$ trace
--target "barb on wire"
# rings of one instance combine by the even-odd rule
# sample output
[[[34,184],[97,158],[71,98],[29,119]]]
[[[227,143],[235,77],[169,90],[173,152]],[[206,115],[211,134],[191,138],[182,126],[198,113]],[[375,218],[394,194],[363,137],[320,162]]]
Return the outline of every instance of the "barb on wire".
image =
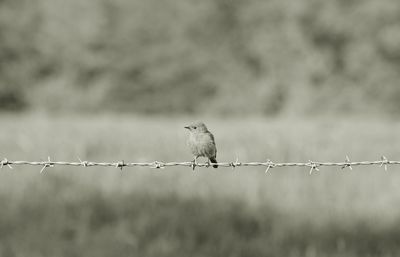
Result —
[[[123,167],[128,166],[124,163],[123,159],[122,161],[118,161],[120,162],[115,163],[115,167],[118,168],[120,168],[121,172],[123,168]]]
[[[43,162],[43,167],[40,171],[41,174],[46,168],[50,167],[54,167],[54,165],[51,161],[50,156],[48,156],[48,162]]]
[[[275,167],[275,165],[272,161],[268,159],[267,162],[267,167],[265,171],[265,173],[269,173],[269,170]]]
[[[211,166],[211,162],[199,163],[196,160],[183,162],[162,162],[158,161],[148,162],[131,162],[127,163],[123,161],[115,162],[99,162],[83,161],[78,157],[78,162],[53,161],[48,157],[47,161],[12,161],[5,158],[0,162],[0,168],[6,166],[12,169],[16,166],[21,165],[26,165],[41,166],[40,174],[47,168],[58,166],[66,166],[89,167],[95,166],[104,167],[113,167],[121,169],[121,170],[126,167],[147,167],[157,169],[163,169],[169,167],[176,166],[191,167],[194,171],[196,167],[207,168]],[[388,166],[393,165],[400,165],[400,161],[389,161],[383,154],[379,160],[375,161],[350,161],[350,159],[347,155],[344,162],[318,162],[309,160],[308,162],[273,162],[268,159],[267,162],[239,162],[238,156],[235,161],[231,162],[212,163],[212,165],[217,165],[222,168],[226,168],[229,167],[234,170],[238,167],[250,166],[253,167],[259,166],[266,167],[265,173],[270,173],[270,170],[274,168],[291,167],[309,167],[309,174],[311,174],[315,171],[319,171],[321,167],[339,167],[343,169],[348,167],[351,171],[356,166],[377,166],[384,167],[385,171],[388,170]]]
[[[231,162],[230,165],[233,171],[234,170],[236,170],[234,169],[242,164],[239,162],[239,158],[237,156],[235,162]]]
[[[383,155],[381,157],[381,166],[380,164],[381,168],[383,165],[386,172],[388,170],[387,166],[389,163],[388,159]]]
[[[165,168],[164,163],[156,161],[154,161],[153,164],[154,165],[149,168],[158,169],[163,169]]]
[[[83,161],[78,157],[77,157],[81,165],[81,166],[86,167],[88,167],[89,163],[88,161]]]
[[[319,171],[319,167],[318,169],[319,164],[310,160],[309,161],[309,162],[307,166],[311,167],[310,168],[309,174],[311,175],[313,171]]]
[[[346,164],[342,166],[342,169],[344,169],[348,167],[350,170],[354,170],[353,169],[350,163],[351,163],[349,158],[347,154],[346,156],[345,163]]]
[[[4,158],[1,162],[0,167],[1,170],[5,164],[7,166],[11,169],[13,169],[11,165],[7,159],[8,158]]]

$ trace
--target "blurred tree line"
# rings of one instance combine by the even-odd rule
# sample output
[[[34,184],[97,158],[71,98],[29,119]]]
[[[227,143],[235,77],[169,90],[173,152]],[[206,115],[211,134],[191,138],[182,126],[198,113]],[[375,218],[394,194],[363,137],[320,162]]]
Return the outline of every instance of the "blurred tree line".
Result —
[[[327,114],[400,113],[400,2],[396,0],[298,0],[294,1],[268,0],[116,0],[112,1],[104,0],[0,0],[0,110],[41,110],[67,112],[84,111],[93,112],[108,111],[148,113],[195,113],[271,115],[282,114]]]

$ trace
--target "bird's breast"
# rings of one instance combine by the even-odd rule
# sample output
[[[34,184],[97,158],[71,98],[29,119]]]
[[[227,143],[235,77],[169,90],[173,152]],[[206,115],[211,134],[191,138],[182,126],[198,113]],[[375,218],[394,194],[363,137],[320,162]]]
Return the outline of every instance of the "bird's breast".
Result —
[[[191,133],[188,139],[188,146],[189,146],[191,150],[193,155],[200,156],[210,157],[211,156],[215,156],[216,153],[215,144],[210,135],[206,133]]]

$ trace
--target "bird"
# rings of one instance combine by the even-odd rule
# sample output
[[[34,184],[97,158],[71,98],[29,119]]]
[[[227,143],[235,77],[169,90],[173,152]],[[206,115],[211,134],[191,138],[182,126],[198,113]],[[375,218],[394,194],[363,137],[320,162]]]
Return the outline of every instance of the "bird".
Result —
[[[218,168],[216,157],[217,150],[213,134],[208,130],[206,126],[203,122],[198,121],[184,127],[189,130],[189,136],[187,141],[187,145],[188,145],[191,151],[194,156],[193,165],[193,171],[199,157],[204,157],[209,159],[209,162],[214,163],[213,168]]]

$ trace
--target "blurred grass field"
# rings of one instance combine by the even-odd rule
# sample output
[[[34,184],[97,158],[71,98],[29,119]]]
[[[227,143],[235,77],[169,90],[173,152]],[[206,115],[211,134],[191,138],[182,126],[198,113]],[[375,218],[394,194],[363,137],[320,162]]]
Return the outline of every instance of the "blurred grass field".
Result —
[[[0,174],[0,256],[231,256],[398,256],[400,252],[400,210],[399,167],[391,166],[387,172],[378,167],[355,167],[353,171],[324,168],[310,176],[305,168],[272,169],[270,174],[265,174],[263,168],[213,169],[199,169],[195,172],[183,167],[156,170],[144,168],[130,168],[124,169],[59,167],[46,169],[44,174],[39,174],[40,167],[15,166],[13,170],[4,167]],[[192,119],[185,117],[178,118],[121,116],[56,117],[36,115],[4,115],[0,129],[0,157],[12,160],[46,160],[48,155],[54,160],[75,161],[79,158],[92,161],[188,161],[192,158],[185,144],[186,131],[182,128]],[[277,162],[332,161],[343,161],[347,154],[353,160],[378,160],[383,153],[390,159],[399,159],[400,123],[392,121],[341,119],[298,120],[249,118],[239,119],[212,119],[203,119],[216,137],[219,161],[260,161],[270,159]]]

